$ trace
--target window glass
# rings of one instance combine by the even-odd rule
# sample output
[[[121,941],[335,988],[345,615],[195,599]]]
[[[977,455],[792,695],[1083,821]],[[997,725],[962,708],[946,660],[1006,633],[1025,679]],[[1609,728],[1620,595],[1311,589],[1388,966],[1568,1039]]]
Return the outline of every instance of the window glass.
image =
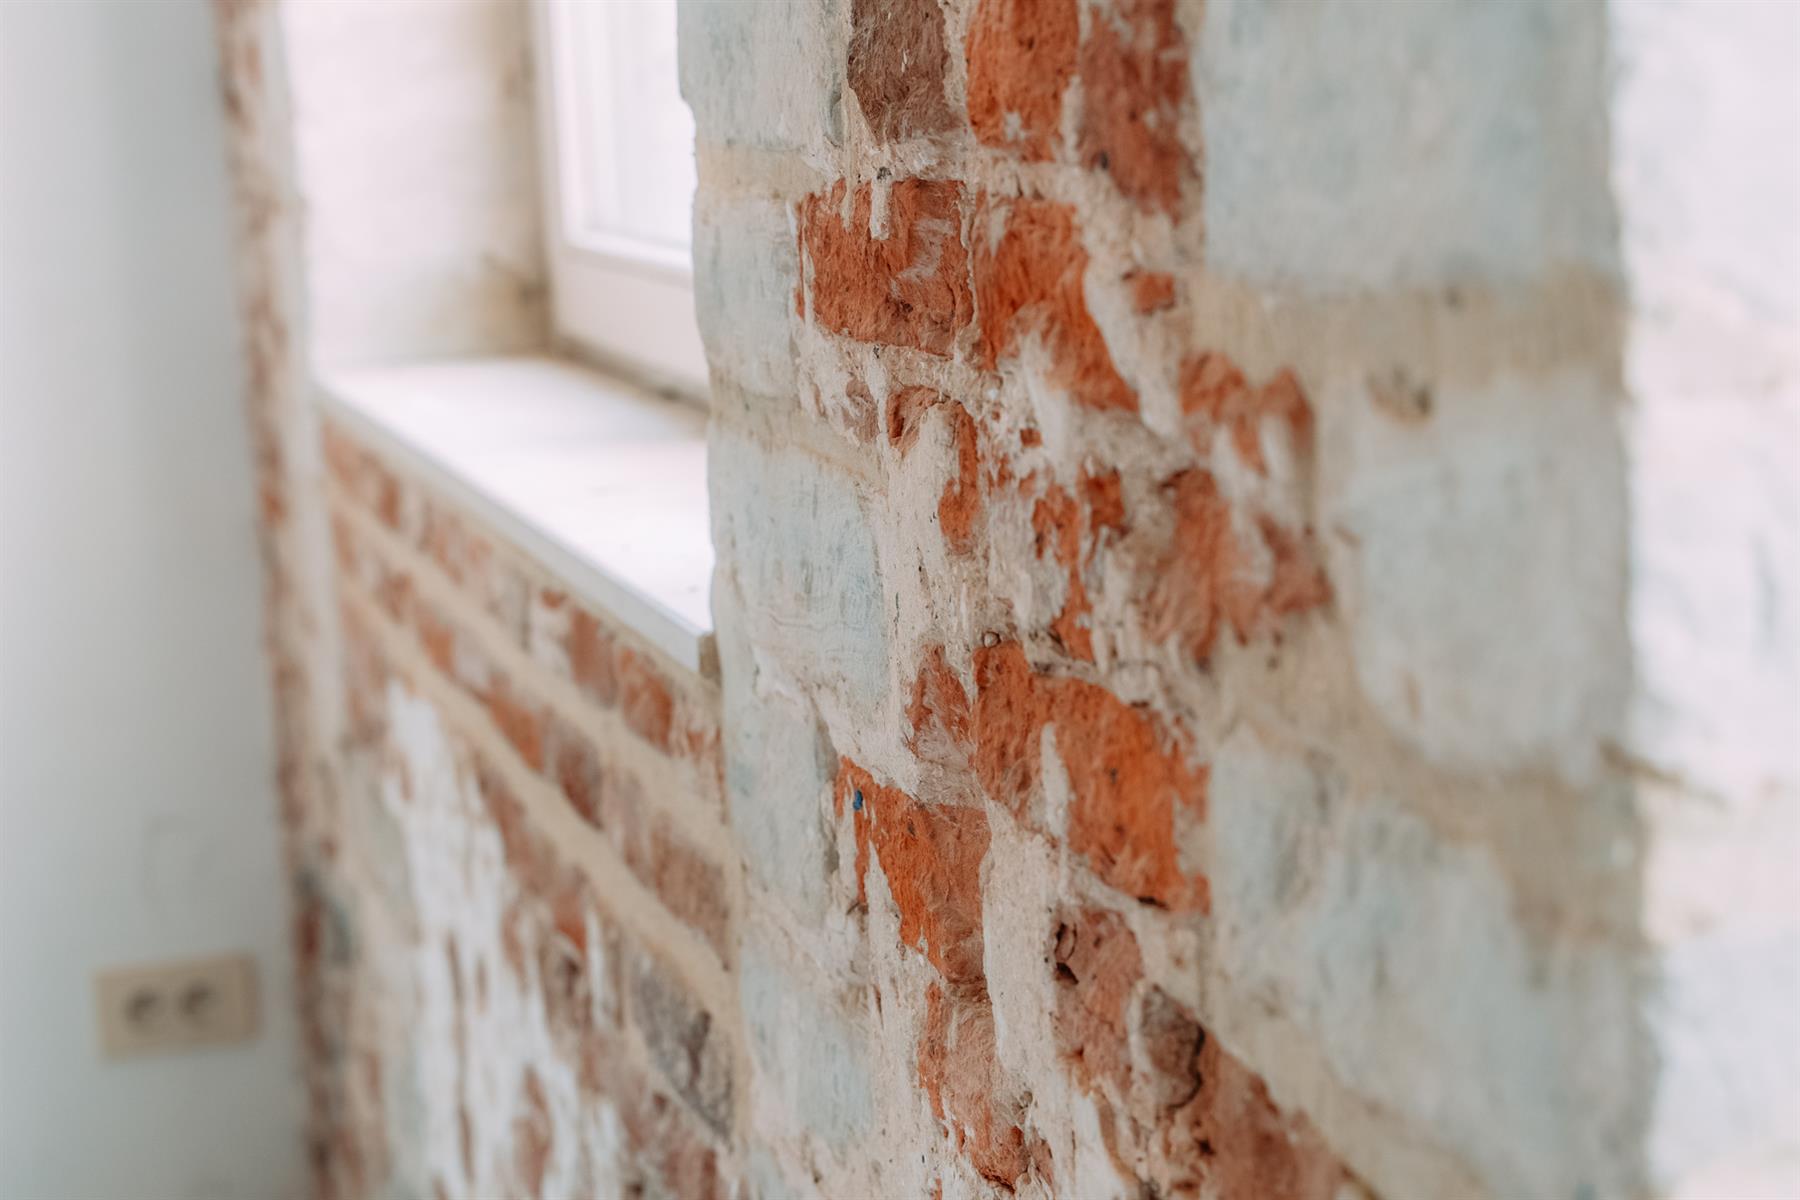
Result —
[[[689,254],[691,206],[696,182],[693,117],[678,91],[675,0],[567,0],[573,114],[564,151],[574,169],[566,174],[564,185],[575,190],[565,201],[571,239],[580,244],[615,253],[652,252],[658,257]]]

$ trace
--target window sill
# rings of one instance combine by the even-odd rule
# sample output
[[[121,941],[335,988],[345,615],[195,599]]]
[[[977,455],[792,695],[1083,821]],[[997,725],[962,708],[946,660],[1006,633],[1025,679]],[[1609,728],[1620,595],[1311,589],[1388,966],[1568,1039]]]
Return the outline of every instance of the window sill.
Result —
[[[570,588],[691,671],[709,673],[713,661],[710,592],[713,559],[707,503],[705,416],[686,404],[656,397],[580,365],[548,358],[489,358],[340,372],[324,379],[325,404],[334,417],[486,522]]]

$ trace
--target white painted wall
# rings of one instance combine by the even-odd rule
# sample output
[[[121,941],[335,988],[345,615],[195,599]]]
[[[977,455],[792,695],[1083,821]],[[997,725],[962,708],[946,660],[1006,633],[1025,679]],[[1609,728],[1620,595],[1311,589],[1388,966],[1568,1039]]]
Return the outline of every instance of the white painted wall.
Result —
[[[45,1200],[286,1197],[300,1194],[302,1146],[267,682],[259,646],[260,597],[229,258],[229,214],[210,10],[203,0],[8,0],[0,5],[0,1195]],[[265,1030],[254,1045],[116,1065],[97,1054],[90,975],[107,964],[242,949],[256,953],[264,992]]]

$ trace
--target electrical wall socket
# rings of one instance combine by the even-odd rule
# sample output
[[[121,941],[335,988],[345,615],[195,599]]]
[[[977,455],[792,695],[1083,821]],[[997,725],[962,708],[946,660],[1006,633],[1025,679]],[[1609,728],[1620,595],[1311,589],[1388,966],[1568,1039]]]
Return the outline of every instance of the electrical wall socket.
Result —
[[[95,981],[102,1052],[108,1058],[180,1051],[196,1047],[245,1041],[256,1035],[258,1020],[255,962],[251,956],[238,954],[180,962],[147,964],[109,969],[98,974]]]

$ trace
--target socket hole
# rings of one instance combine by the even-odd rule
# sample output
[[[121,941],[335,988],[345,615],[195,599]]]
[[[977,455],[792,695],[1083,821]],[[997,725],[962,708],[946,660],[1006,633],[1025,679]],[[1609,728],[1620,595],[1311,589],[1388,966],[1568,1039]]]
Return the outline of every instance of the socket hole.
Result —
[[[195,982],[184,989],[180,998],[180,1007],[183,1015],[189,1020],[197,1023],[207,1021],[217,1006],[217,990],[208,982]]]
[[[127,1020],[134,1025],[145,1026],[154,1021],[161,1006],[160,998],[154,990],[141,988],[131,993],[126,1002],[125,1011]]]

